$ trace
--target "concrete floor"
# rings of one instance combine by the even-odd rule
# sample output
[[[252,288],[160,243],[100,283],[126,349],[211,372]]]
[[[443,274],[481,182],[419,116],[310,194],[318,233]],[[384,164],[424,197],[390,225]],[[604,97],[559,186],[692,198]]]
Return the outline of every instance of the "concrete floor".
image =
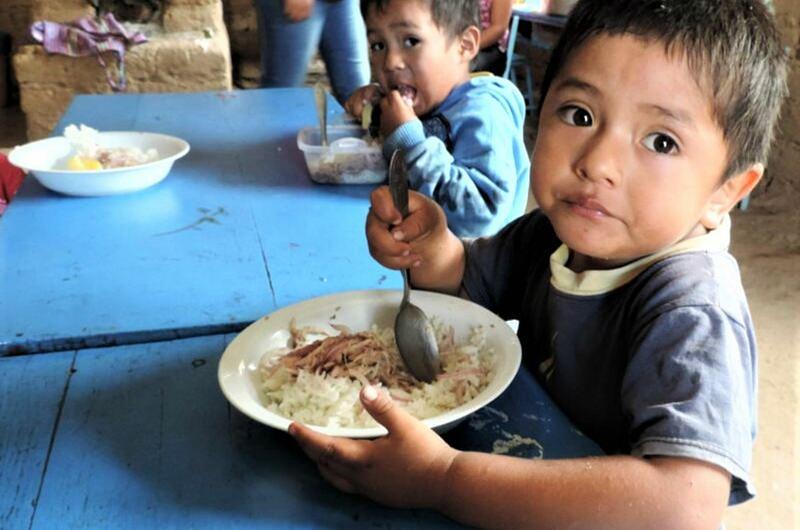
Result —
[[[800,358],[800,212],[768,213],[759,210],[756,196],[747,212],[733,212],[732,252],[738,259],[756,330],[759,349],[759,432],[755,448],[753,472],[758,493],[756,500],[729,509],[726,519],[728,530],[773,529],[800,530]]]
[[[761,211],[756,196],[747,212],[734,211],[732,251],[739,261],[756,328],[760,353],[759,366],[759,434],[755,448],[753,472],[758,493],[756,500],[729,509],[725,519],[728,530],[800,530],[800,400],[800,211],[778,213]],[[25,142],[24,118],[18,107],[0,108],[0,151]],[[530,126],[528,135],[531,142],[533,130]]]

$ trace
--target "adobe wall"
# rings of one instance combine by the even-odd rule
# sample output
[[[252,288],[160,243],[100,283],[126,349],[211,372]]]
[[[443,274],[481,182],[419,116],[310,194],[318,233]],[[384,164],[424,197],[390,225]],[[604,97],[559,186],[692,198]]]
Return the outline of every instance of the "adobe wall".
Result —
[[[790,95],[784,106],[779,126],[780,130],[772,151],[765,177],[753,195],[752,207],[767,211],[781,211],[796,210],[800,199],[800,3],[796,0],[774,0],[775,13],[784,42],[789,50],[790,60],[789,87]]]
[[[230,49],[221,0],[170,0],[159,23],[135,26],[148,34],[149,41],[131,48],[126,54],[126,65],[128,92],[189,92],[219,90],[230,90],[232,86]],[[35,140],[49,134],[75,94],[111,93],[104,71],[93,57],[75,58],[46,53],[40,45],[21,46],[14,57],[14,67],[20,89],[20,104],[26,116],[28,139]],[[93,10],[85,0],[33,0],[31,6],[31,19],[66,22],[85,15],[93,14]],[[116,78],[116,58],[107,52],[104,57]]]

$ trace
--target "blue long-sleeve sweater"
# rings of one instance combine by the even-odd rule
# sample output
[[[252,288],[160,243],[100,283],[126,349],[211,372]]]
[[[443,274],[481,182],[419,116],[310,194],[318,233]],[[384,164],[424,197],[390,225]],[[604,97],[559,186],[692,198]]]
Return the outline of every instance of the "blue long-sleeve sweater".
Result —
[[[476,236],[493,234],[512,220],[523,214],[527,203],[530,163],[523,137],[525,106],[519,90],[510,81],[494,76],[478,76],[453,89],[440,106],[429,114],[442,115],[449,124],[450,152],[442,139],[426,135],[421,120],[408,122],[395,129],[384,141],[383,150],[388,159],[397,148],[404,149],[410,187],[433,198],[444,208],[450,229],[458,236]]]

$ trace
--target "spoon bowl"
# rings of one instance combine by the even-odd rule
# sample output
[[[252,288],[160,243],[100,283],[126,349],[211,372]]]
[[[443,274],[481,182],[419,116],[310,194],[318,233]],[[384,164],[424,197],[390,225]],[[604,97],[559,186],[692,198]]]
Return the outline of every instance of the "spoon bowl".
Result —
[[[395,320],[395,338],[399,352],[406,366],[415,378],[425,382],[432,382],[441,371],[441,363],[434,329],[423,310],[409,301],[409,288],[407,271],[403,268],[404,294],[400,308]]]
[[[434,330],[427,317],[421,309],[410,302],[410,289],[407,269],[402,269],[404,291],[398,314],[395,320],[395,338],[400,355],[409,371],[413,376],[422,381],[432,382],[441,371],[441,363]],[[400,150],[395,150],[391,158],[389,172],[389,186],[395,206],[404,218],[408,215],[408,185],[405,165]]]

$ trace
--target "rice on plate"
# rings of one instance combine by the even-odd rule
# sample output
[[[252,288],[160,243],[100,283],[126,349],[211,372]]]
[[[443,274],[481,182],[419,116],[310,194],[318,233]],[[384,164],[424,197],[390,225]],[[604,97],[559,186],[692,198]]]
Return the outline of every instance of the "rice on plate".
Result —
[[[368,331],[353,333],[345,326],[335,326],[338,336],[313,328],[297,328],[293,320],[290,329],[294,349],[282,348],[265,353],[260,363],[262,397],[267,408],[292,420],[325,427],[368,427],[379,425],[364,409],[359,399],[359,392],[367,383],[385,389],[396,403],[420,420],[436,416],[466,403],[486,387],[494,372],[494,350],[486,345],[486,334],[480,326],[473,328],[466,342],[456,344],[453,327],[443,325],[439,319],[432,317],[431,322],[435,332],[443,370],[432,383],[424,383],[414,378],[407,370],[397,349],[392,328],[374,326]]]
[[[79,171],[86,170],[97,170],[128,167],[145,164],[157,160],[159,156],[158,150],[154,148],[143,150],[137,147],[101,147],[98,142],[99,131],[83,124],[78,125],[70,124],[64,130],[64,136],[70,143],[75,151],[74,155],[67,160],[67,169]]]

